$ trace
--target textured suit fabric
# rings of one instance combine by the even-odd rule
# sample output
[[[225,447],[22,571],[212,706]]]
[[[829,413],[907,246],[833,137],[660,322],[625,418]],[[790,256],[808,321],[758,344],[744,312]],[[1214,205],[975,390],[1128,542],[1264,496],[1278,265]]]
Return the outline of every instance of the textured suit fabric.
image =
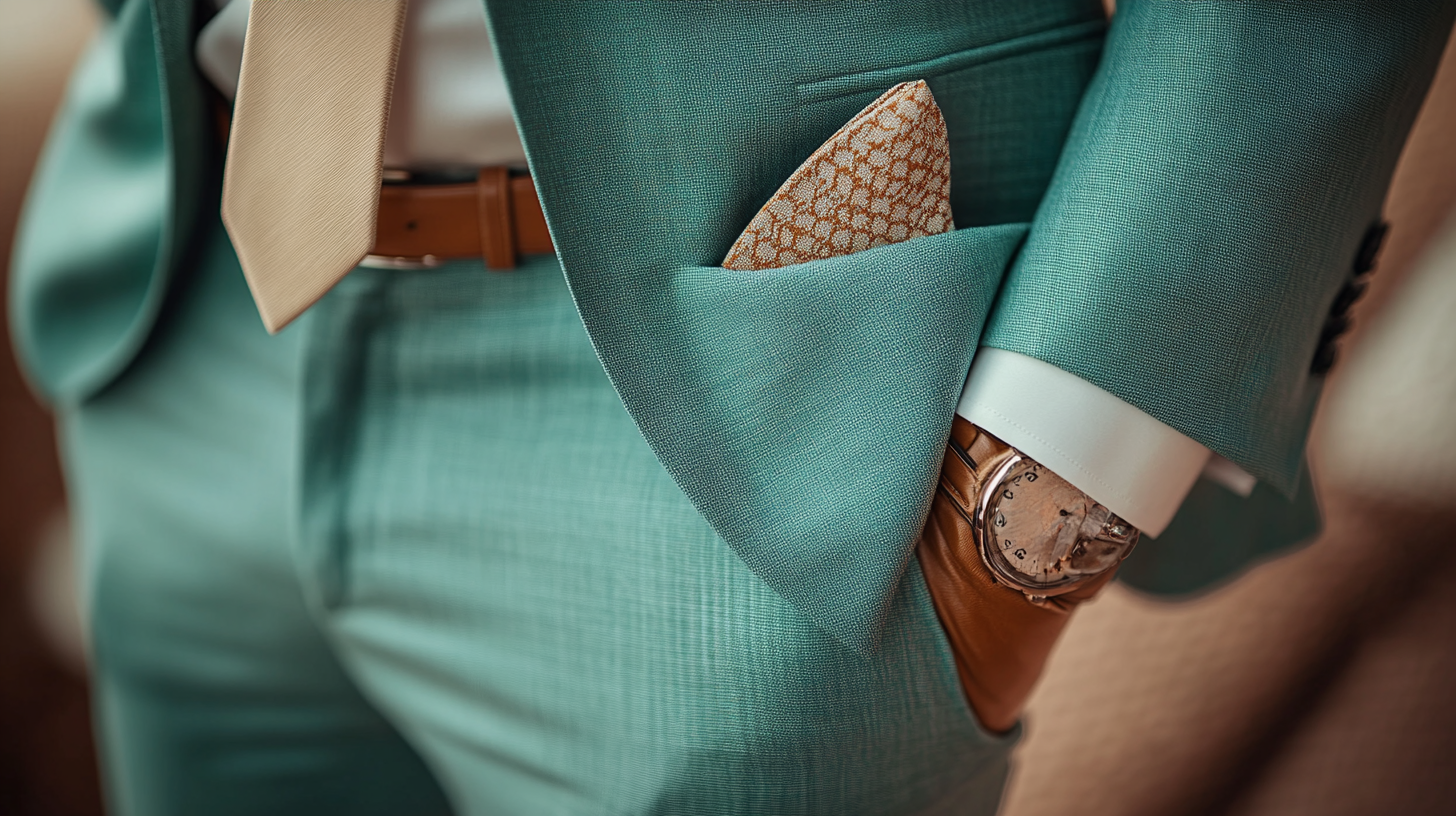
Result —
[[[990,299],[1037,203],[1100,47],[1101,8],[1083,3],[1007,7],[1003,12],[948,4],[897,10],[877,5],[614,5],[611,12],[576,4],[490,5],[487,10],[557,248],[585,323],[611,378],[644,435],[696,506],[764,581],[856,649],[871,650],[925,515],[949,424]],[[951,132],[953,206],[959,231],[843,257],[746,274],[714,267],[754,212],[811,152],[891,84],[927,77]]]
[[[1390,176],[1452,24],[1450,3],[1291,3],[1273,2],[1188,3],[1138,0],[1119,4],[1102,68],[1089,89],[1028,243],[1007,280],[983,342],[1043,359],[1094,382],[1230,459],[1286,495],[1296,491],[1309,421],[1323,378],[1309,376],[1322,324],[1343,284],[1367,227],[1378,221]],[[1238,48],[1219,47],[1223,38],[1238,39]]]
[[[65,445],[85,546],[111,800],[121,814],[246,813],[439,813],[481,814],[514,813],[991,813],[1000,795],[1014,739],[981,733],[961,695],[951,656],[918,570],[896,592],[880,650],[869,659],[847,648],[760,581],[697,513],[645,444],[600,367],[554,259],[537,257],[509,275],[487,274],[476,261],[413,274],[374,270],[351,276],[295,325],[270,340],[258,320],[221,226],[213,226],[199,266],[185,273],[153,339],[126,377],[65,417]]]
[[[84,398],[108,384],[130,363],[150,332],[175,268],[184,262],[196,236],[200,208],[217,176],[204,169],[215,150],[214,130],[190,56],[193,3],[123,2],[106,4],[115,16],[78,65],[38,167],[19,229],[12,270],[11,327],[27,373],[42,392],[64,402]]]
[[[1365,15],[1363,3],[1322,5],[1239,3],[1128,3],[1087,96],[1100,10],[1084,4],[977,7],[967,24],[964,5],[665,5],[493,4],[487,8],[560,256],[603,363],[650,444],[705,516],[766,582],[857,648],[872,649],[892,589],[918,532],[959,387],[986,312],[982,295],[998,285],[1009,250],[992,237],[1031,215],[1048,250],[1102,261],[1071,268],[1034,243],[996,307],[987,342],[1051,358],[1262,476],[1270,489],[1257,503],[1216,500],[1233,512],[1190,519],[1164,535],[1176,549],[1205,545],[1209,531],[1255,528],[1308,534],[1311,496],[1297,491],[1303,440],[1318,383],[1307,371],[1328,306],[1348,272],[1450,27],[1453,4],[1412,1]],[[952,141],[952,197],[958,231],[838,259],[745,276],[709,268],[780,179],[887,84],[923,76],[945,113]],[[1364,153],[1337,150],[1314,136],[1358,128]],[[1218,267],[1184,275],[1190,245]],[[1217,115],[1239,93],[1251,103],[1247,116]],[[1220,199],[1242,202],[1265,195],[1263,207],[1212,209]],[[1095,203],[1069,211],[1059,205],[1079,192]],[[1044,203],[1040,195],[1058,157],[1061,163]],[[1068,112],[1080,102],[1079,125],[1068,133]],[[1337,172],[1342,184],[1304,186]]]
[[[1265,479],[1250,501],[1205,484],[1165,535],[1140,547],[1123,571],[1151,588],[1194,589],[1313,529],[1312,497],[1297,490],[1302,437],[1319,384],[1306,373],[1325,311],[1350,267],[1451,23],[1452,3],[1123,3],[1104,54],[1101,4],[1079,0],[1043,3],[494,3],[486,9],[571,296],[616,394],[667,475],[738,558],[670,567],[712,575],[693,590],[750,593],[753,604],[718,606],[746,638],[789,625],[786,667],[733,686],[754,727],[737,754],[702,753],[702,768],[743,769],[803,730],[769,703],[789,693],[806,706],[876,665],[890,684],[941,646],[907,616],[925,611],[906,566],[932,490],[956,397],[988,316],[987,342],[1050,360],[1117,394]],[[219,175],[201,83],[190,63],[191,0],[124,0],[76,79],[34,187],[18,250],[13,302],[18,345],[36,383],[77,416],[129,379],[124,371],[148,339],[175,272],[193,267]],[[362,378],[298,398],[343,440],[301,439],[301,547],[321,604],[343,602],[369,552],[441,541],[467,503],[418,506],[406,521],[373,528],[339,510],[356,489],[403,500],[419,489],[388,474],[406,465],[422,484],[442,474],[482,481],[462,494],[494,508],[495,467],[549,451],[573,465],[589,449],[521,447],[533,420],[521,414],[515,440],[473,424],[474,388],[519,366],[484,364],[469,333],[371,324],[366,297],[351,313],[355,334],[333,347],[334,363]],[[955,232],[767,272],[733,272],[713,266],[755,210],[809,153],[887,86],[925,77],[945,115],[951,144]],[[604,529],[623,557],[595,563],[610,582],[712,536],[681,503],[655,515],[667,483],[620,437],[600,452],[629,464],[626,478],[600,470],[616,514],[652,524]],[[896,697],[855,685],[867,703],[844,729],[864,763],[834,765],[847,788],[882,780],[921,760],[881,761],[883,711],[919,723],[918,739],[938,728]],[[470,470],[433,436],[423,448],[441,459],[356,457],[348,434],[385,447],[414,422],[404,406],[451,421]],[[577,433],[623,420],[603,388],[552,431]],[[546,569],[507,587],[515,603],[484,609],[474,625],[532,614],[529,577],[552,578]],[[471,607],[430,605],[433,591],[456,575],[413,576],[411,607],[422,619]],[[717,654],[680,641],[670,662],[690,689]],[[647,637],[631,636],[585,675],[654,659]],[[448,661],[473,625],[412,630]],[[354,616],[357,637],[383,644],[400,634],[395,618]],[[904,795],[932,799],[950,789],[947,777],[914,773]],[[424,654],[387,649],[379,654],[401,674],[430,671]],[[713,717],[661,707],[662,728],[709,727]],[[636,581],[648,605],[673,596],[662,583]],[[566,647],[543,636],[518,645],[527,656]],[[438,710],[423,692],[395,714]],[[384,384],[371,398],[362,412],[344,396]],[[522,725],[509,733],[546,751]],[[808,775],[772,789],[802,790]],[[920,697],[926,713],[950,705]],[[975,768],[998,767],[993,750]]]
[[[146,349],[112,389],[61,415],[61,438],[73,524],[79,535],[82,593],[88,618],[97,739],[109,813],[142,815],[186,814],[343,813],[377,816],[452,813],[433,775],[394,726],[364,697],[332,646],[328,627],[313,615],[294,558],[296,444],[299,436],[297,392],[300,352],[298,333],[270,338],[263,329],[232,250],[215,215],[197,261],[182,271]]]

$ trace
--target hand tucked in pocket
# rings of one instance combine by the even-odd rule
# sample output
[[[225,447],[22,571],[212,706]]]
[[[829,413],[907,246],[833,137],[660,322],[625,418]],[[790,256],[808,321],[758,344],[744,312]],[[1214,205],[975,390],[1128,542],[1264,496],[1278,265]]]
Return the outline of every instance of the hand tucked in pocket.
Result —
[[[743,270],[766,269],[837,256],[951,230],[949,146],[945,122],[924,80],[896,85],[861,111],[804,162],[760,210],[727,254],[722,267]],[[1073,607],[1093,594],[1111,578],[1112,570],[1074,591],[1033,605],[1022,592],[995,582],[977,549],[972,526],[975,475],[948,449],[937,495],[917,552],[939,616],[952,647],[965,693],[979,720],[991,731],[1011,729]],[[980,432],[957,416],[952,435],[969,446]]]
[[[1003,732],[1014,726],[1030,693],[1041,674],[1051,650],[1075,607],[1093,597],[1113,577],[1114,569],[1070,593],[1050,597],[1035,605],[1020,591],[996,582],[980,555],[974,533],[975,503],[986,474],[975,474],[953,450],[948,447],[930,514],[916,551],[939,618],[952,647],[963,688],[978,719],[990,731]],[[975,450],[979,429],[958,415],[952,425],[952,438],[965,450]]]

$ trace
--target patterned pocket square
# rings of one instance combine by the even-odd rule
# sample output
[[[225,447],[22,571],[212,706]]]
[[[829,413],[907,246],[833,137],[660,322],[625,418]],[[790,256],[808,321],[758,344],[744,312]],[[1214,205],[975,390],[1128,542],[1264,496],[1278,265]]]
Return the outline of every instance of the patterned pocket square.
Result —
[[[722,265],[737,270],[769,269],[812,260],[833,257],[954,229],[949,198],[950,170],[949,149],[944,118],[924,80],[897,84],[871,103],[815,151],[764,205],[732,247]]]

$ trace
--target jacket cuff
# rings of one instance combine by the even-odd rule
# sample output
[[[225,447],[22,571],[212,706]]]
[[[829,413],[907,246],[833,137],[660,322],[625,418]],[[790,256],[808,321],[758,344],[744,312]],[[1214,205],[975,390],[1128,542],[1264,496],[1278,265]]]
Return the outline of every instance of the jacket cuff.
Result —
[[[1199,477],[1212,460],[1209,449],[1119,398],[1060,368],[1032,357],[985,346],[977,352],[956,413],[1028,455],[1151,536],[1158,536],[1168,525]],[[1224,468],[1238,468],[1222,459]]]

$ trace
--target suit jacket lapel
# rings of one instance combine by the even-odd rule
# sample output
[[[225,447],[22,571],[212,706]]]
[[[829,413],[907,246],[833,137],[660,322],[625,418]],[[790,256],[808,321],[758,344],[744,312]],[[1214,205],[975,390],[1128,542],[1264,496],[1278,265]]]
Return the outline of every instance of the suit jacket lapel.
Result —
[[[171,276],[198,230],[201,197],[216,174],[208,171],[205,160],[217,145],[191,61],[192,0],[105,0],[104,7],[114,18],[77,67],[28,197],[14,268],[13,298],[17,341],[40,386],[56,401],[81,401],[114,379],[145,341],[164,300]],[[78,220],[88,228],[77,233]]]
[[[624,403],[660,460],[707,520],[765,582],[841,641],[863,652],[874,648],[923,521],[956,399],[999,277],[1024,232],[1024,225],[961,231],[839,260],[755,273],[730,272],[715,266],[737,233],[795,166],[864,104],[899,78],[808,107],[795,84],[807,64],[820,72],[844,50],[833,36],[839,4],[785,8],[641,3],[530,3],[493,0],[487,5],[492,29],[552,234],[583,320]]]
[[[207,96],[207,89],[195,66],[193,48],[198,26],[196,0],[150,0],[163,107],[164,131],[173,164],[173,216],[164,220],[162,268],[169,269],[188,249],[188,243],[200,232],[197,228],[204,207],[200,206],[205,196],[217,197],[220,177],[208,167],[219,157],[219,146]]]

